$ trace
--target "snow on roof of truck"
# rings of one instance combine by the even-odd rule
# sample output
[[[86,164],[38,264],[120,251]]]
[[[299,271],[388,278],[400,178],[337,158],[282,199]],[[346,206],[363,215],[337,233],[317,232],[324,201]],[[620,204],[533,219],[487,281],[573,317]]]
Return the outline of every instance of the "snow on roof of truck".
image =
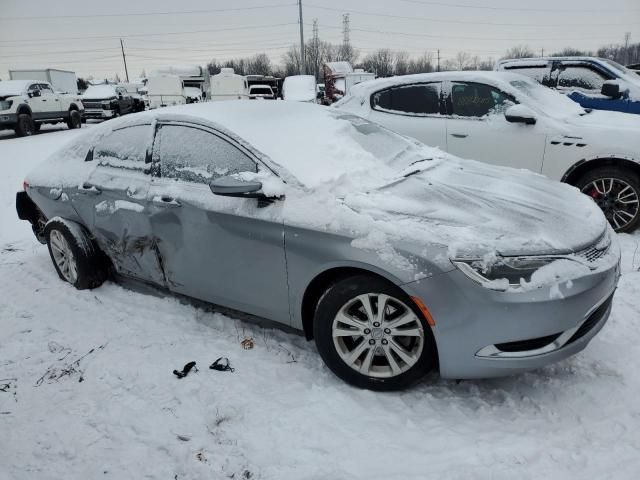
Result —
[[[33,83],[49,83],[36,80],[8,80],[0,82],[0,95],[4,96],[9,95],[19,95],[25,93],[29,85]]]
[[[87,89],[83,94],[84,98],[109,98],[113,97],[117,95],[115,90],[116,86],[109,84],[101,84],[99,85],[90,85]]]

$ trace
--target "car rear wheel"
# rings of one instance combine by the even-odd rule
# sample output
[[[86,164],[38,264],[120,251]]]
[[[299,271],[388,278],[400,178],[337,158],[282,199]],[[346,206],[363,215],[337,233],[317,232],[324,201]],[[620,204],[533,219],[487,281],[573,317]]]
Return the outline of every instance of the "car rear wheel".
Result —
[[[16,136],[28,136],[33,135],[35,130],[33,121],[31,115],[22,113],[18,115],[17,124],[15,130]]]
[[[355,386],[375,390],[393,390],[405,388],[435,368],[437,356],[435,342],[429,326],[411,299],[399,288],[377,277],[363,275],[346,278],[332,285],[322,297],[317,305],[314,321],[314,335],[318,351],[327,365],[338,377]]]
[[[76,110],[72,110],[69,114],[69,117],[66,122],[69,129],[74,129],[81,128],[82,124],[82,118],[80,112]]]
[[[588,172],[578,181],[576,186],[584,193],[592,198],[603,211],[607,219],[616,232],[630,232],[637,228],[640,218],[640,180],[637,174],[627,169],[618,167],[601,167]]]
[[[60,278],[79,289],[87,289],[99,287],[106,279],[108,275],[108,263],[105,256],[95,245],[93,241],[80,225],[59,219],[53,219],[45,226],[45,236],[52,261]]]

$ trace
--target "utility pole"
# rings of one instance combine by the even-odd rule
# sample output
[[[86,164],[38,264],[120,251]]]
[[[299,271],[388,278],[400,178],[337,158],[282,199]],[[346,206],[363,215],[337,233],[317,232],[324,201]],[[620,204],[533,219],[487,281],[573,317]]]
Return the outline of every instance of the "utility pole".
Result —
[[[124,52],[123,43],[122,39],[120,39],[122,53],[125,71],[127,83],[129,83],[128,70],[127,71],[126,57]]]
[[[544,48],[541,48],[541,57],[544,57]]]
[[[348,12],[347,14],[343,14],[343,31],[342,60],[351,62],[352,58],[352,51],[350,43],[350,27],[349,23],[350,21]]]
[[[440,69],[440,51],[438,48],[437,53],[437,70],[439,73]]]
[[[629,44],[631,32],[626,32],[625,35],[625,61],[625,65],[629,64],[630,63],[629,54]]]
[[[313,38],[312,42],[313,48],[313,65],[314,75],[317,80],[318,78],[318,69],[320,60],[319,41],[318,20],[316,17],[313,21]]]
[[[300,37],[300,74],[303,75],[306,73],[305,62],[305,51],[304,42],[303,27],[302,4],[302,0],[298,0],[299,12]]]

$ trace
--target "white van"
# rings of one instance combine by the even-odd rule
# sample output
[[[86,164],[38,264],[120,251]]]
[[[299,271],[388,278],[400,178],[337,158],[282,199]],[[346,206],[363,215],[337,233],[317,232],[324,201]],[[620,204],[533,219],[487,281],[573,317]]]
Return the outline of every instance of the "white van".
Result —
[[[246,77],[235,74],[233,68],[222,68],[219,74],[211,76],[211,95],[210,99],[213,101],[241,99],[249,99],[249,89]]]
[[[187,102],[184,92],[183,83],[180,77],[176,75],[166,74],[160,74],[160,75],[149,77],[146,85],[147,91],[147,95],[150,109],[168,106],[186,104]]]
[[[283,86],[283,99],[286,101],[293,101],[315,103],[317,96],[317,88],[315,76],[311,75],[294,75],[285,78]]]

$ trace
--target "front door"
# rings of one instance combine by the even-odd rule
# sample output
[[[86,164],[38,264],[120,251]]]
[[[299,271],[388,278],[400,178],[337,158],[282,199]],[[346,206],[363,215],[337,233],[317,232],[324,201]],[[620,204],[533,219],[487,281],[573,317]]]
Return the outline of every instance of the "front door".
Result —
[[[39,86],[41,94],[40,98],[44,109],[46,114],[46,118],[53,119],[62,117],[61,104],[59,97],[52,89],[49,85],[45,84],[40,84]]]
[[[497,165],[528,169],[537,172],[541,172],[545,146],[546,133],[540,124],[531,125],[507,122],[504,116],[504,109],[516,102],[512,97],[489,85],[469,82],[451,82],[449,94],[447,98],[447,107],[450,114],[447,120],[447,136],[448,152],[462,158],[471,159]]]
[[[169,287],[174,291],[210,302],[289,324],[288,292],[281,211],[284,200],[264,205],[254,198],[228,197],[213,195],[208,184],[213,178],[244,172],[256,172],[258,168],[264,169],[249,153],[218,132],[188,123],[159,124],[153,150],[154,176],[150,193],[153,231],[157,239]]]
[[[157,247],[151,228],[148,196],[150,185],[150,147],[152,135],[152,125],[137,125],[115,130],[104,138],[97,144],[88,160],[96,163],[95,168],[84,183],[72,194],[73,203],[86,225],[91,225],[90,229],[102,249],[110,257],[117,272],[121,274],[160,285],[165,284]]]

